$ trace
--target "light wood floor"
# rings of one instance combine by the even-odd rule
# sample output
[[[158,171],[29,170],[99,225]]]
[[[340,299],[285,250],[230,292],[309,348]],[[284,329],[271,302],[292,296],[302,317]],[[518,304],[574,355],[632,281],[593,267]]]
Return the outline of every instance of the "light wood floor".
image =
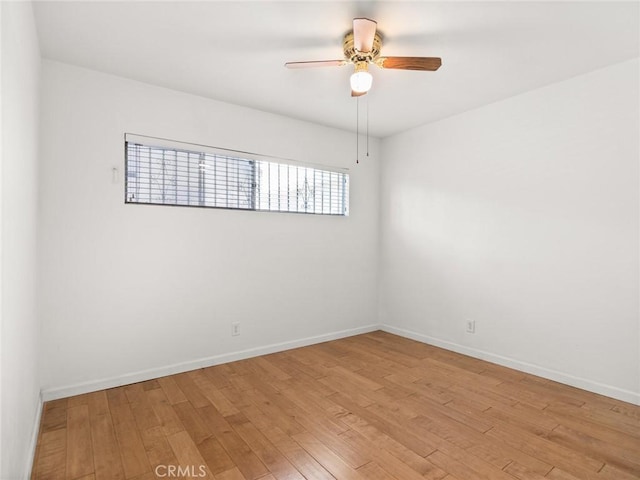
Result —
[[[431,479],[462,480],[485,479],[511,480],[640,479],[640,407],[381,332],[354,337],[46,403],[43,416],[33,474],[34,479],[126,479],[183,478],[246,479],[316,479],[415,480]]]

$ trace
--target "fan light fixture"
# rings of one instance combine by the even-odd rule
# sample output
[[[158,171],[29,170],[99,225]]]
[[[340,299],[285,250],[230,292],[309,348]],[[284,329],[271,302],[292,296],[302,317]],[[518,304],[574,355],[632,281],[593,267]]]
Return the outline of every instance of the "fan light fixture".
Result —
[[[289,62],[285,63],[286,67],[292,69],[315,67],[336,67],[354,63],[355,71],[350,77],[351,97],[357,98],[364,95],[371,89],[373,80],[372,76],[368,71],[369,64],[375,64],[378,68],[387,69],[424,71],[435,71],[442,65],[441,57],[392,57],[380,56],[382,44],[382,37],[377,30],[377,22],[367,18],[353,18],[353,30],[346,33],[343,39],[343,52],[344,56],[342,59]],[[356,123],[356,162],[358,163],[359,154],[358,145],[359,132],[358,113]],[[367,105],[367,141],[368,139],[368,103]],[[357,112],[359,103],[356,100],[356,106]]]
[[[355,64],[355,72],[351,75],[350,80],[350,85],[353,92],[360,93],[366,93],[371,89],[373,77],[368,71],[368,62],[364,61],[360,61]]]
[[[377,22],[367,18],[353,18],[353,30],[347,33],[343,39],[343,59],[303,61],[299,62],[286,62],[285,67],[292,69],[315,67],[333,67],[354,64],[355,72],[350,76],[351,97],[358,97],[366,94],[372,86],[372,77],[368,70],[369,64],[375,64],[378,68],[387,69],[422,71],[435,71],[441,66],[442,60],[438,57],[395,57],[380,56],[382,44],[382,37],[377,30]]]

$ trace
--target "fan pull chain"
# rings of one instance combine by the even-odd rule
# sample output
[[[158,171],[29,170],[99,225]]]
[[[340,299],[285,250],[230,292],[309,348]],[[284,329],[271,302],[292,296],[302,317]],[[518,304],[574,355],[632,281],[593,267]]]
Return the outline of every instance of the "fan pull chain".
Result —
[[[359,97],[356,97],[356,163],[359,164]]]
[[[367,96],[366,105],[366,156],[369,157],[369,99]]]

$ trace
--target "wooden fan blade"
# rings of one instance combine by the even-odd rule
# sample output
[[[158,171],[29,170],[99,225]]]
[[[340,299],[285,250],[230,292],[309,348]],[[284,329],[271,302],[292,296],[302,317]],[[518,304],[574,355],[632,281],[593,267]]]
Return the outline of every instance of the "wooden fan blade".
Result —
[[[293,62],[289,62],[285,63],[285,67],[292,69],[302,68],[325,67],[338,66],[342,66],[349,62],[345,60],[327,60],[325,61],[313,61]]]
[[[436,71],[442,64],[441,58],[435,57],[380,57],[375,62],[379,67],[387,69],[398,69],[424,71]]]
[[[351,96],[353,97],[357,97],[361,96],[366,95],[367,92],[357,92],[353,90],[351,92]]]
[[[377,25],[375,21],[365,18],[354,18],[353,23],[353,28],[354,48],[358,51],[365,53],[371,52],[375,36]]]

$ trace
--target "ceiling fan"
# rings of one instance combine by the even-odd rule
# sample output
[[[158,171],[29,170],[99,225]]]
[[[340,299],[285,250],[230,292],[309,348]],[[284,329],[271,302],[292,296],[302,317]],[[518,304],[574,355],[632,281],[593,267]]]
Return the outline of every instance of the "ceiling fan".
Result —
[[[368,70],[370,64],[374,64],[381,68],[424,71],[436,71],[441,65],[441,58],[433,57],[384,57],[380,56],[382,41],[381,35],[377,32],[377,22],[366,18],[353,18],[353,30],[345,35],[343,42],[344,59],[339,60],[288,62],[285,66],[293,69],[300,68],[334,66],[342,66],[348,64],[354,64],[355,69],[350,78],[351,96],[355,97],[364,95],[371,89],[373,77]]]

